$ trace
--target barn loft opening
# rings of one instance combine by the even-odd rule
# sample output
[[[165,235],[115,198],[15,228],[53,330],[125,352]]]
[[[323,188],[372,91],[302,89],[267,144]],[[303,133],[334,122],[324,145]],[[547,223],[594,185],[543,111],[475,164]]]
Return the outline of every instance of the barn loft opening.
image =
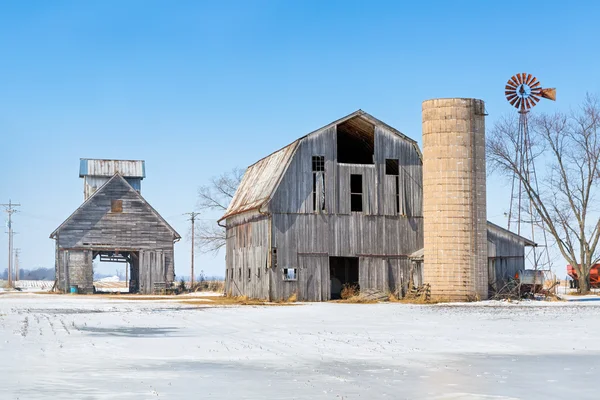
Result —
[[[340,299],[342,290],[345,285],[352,285],[359,289],[359,257],[329,257],[330,269],[331,293],[331,299]]]
[[[342,163],[359,164],[374,164],[374,147],[375,127],[371,123],[360,117],[355,117],[337,125],[337,152],[338,162]]]

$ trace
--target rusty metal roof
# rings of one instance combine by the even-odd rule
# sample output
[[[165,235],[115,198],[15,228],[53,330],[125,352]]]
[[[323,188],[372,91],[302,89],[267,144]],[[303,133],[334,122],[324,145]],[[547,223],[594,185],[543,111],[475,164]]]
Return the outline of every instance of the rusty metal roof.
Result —
[[[115,173],[119,173],[122,177],[131,178],[135,177],[145,179],[145,162],[142,160],[122,160],[100,159],[80,159],[80,170],[79,175],[80,177],[89,176],[97,176],[112,177]]]
[[[259,208],[268,201],[282,177],[285,170],[295,151],[299,141],[298,140],[260,160],[254,164],[248,167],[236,192],[224,215],[220,221],[230,216]]]
[[[537,247],[537,243],[536,243],[529,239],[519,235],[507,229],[493,223],[487,220],[487,229],[497,233],[506,235],[511,236],[517,240],[523,243],[524,246],[528,246]]]

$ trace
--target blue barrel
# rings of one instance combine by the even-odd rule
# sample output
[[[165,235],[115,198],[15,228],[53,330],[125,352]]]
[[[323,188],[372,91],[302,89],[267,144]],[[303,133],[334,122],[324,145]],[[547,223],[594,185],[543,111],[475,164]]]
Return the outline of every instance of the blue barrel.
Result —
[[[70,288],[70,293],[73,294],[77,294],[78,292],[78,286],[76,285],[72,285]]]

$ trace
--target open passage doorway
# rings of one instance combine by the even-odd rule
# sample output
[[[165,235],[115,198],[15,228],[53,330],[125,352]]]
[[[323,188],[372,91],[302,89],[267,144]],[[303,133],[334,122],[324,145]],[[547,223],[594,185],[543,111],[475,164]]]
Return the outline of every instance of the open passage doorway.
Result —
[[[342,290],[345,285],[355,285],[358,290],[359,274],[359,257],[329,257],[330,269],[331,293],[331,299],[340,299]]]
[[[97,292],[124,292],[135,293],[139,292],[139,253],[131,251],[117,251],[102,250],[100,251],[94,251],[93,255],[94,271],[94,285]]]

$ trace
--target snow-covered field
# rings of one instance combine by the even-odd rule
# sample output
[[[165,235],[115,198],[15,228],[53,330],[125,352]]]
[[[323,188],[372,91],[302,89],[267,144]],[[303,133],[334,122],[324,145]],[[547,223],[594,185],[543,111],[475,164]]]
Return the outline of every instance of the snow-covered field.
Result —
[[[325,303],[290,306],[230,307],[193,306],[175,302],[118,300],[88,296],[21,294],[1,294],[0,299],[0,398],[5,399],[210,399],[599,399],[597,385],[600,366],[600,301],[559,303],[490,303],[424,306],[399,304],[364,305]]]

